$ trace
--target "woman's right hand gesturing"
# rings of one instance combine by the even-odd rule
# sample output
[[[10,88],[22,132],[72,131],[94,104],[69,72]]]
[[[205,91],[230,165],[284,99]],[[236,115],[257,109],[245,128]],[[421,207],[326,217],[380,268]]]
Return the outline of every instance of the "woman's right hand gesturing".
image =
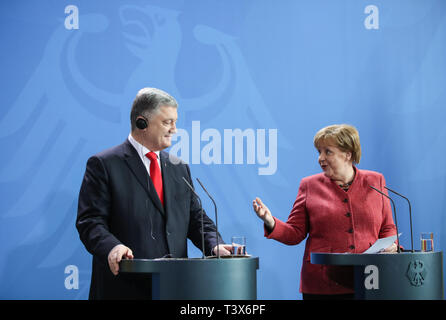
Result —
[[[270,211],[266,205],[262,202],[260,198],[256,197],[256,198],[253,202],[253,208],[259,218],[263,220],[265,224],[266,228],[272,231],[273,230],[275,225],[275,221]]]

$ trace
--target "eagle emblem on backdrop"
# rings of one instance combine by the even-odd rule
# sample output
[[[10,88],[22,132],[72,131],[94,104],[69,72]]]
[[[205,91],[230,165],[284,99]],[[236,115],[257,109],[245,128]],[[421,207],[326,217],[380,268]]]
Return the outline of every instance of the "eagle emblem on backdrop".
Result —
[[[183,43],[183,32],[179,20],[180,11],[152,6],[122,5],[117,10],[116,19],[105,14],[83,13],[80,5],[80,29],[73,31],[65,30],[62,21],[49,37],[40,61],[13,104],[0,120],[0,138],[4,147],[1,163],[0,183],[5,199],[0,205],[1,234],[10,234],[4,249],[9,260],[20,259],[23,266],[30,268],[55,268],[67,263],[81,245],[74,227],[77,207],[77,197],[87,158],[103,149],[122,142],[129,132],[129,115],[131,103],[137,91],[144,86],[158,87],[172,94],[180,104],[180,118],[178,126],[190,125],[191,120],[200,120],[202,127],[217,128],[228,115],[237,115],[232,123],[224,122],[227,128],[277,128],[269,109],[265,104],[251,76],[244,58],[235,38],[210,26],[196,24],[191,31],[196,44],[210,46],[218,60],[219,78],[211,88],[195,97],[183,95],[179,88],[176,74],[182,46],[189,46],[195,43]],[[134,63],[128,66],[110,65],[110,68],[127,68],[125,83],[120,89],[109,89],[108,83],[117,79],[103,77],[105,85],[92,79],[94,65],[86,63],[89,57],[99,59],[93,51],[87,54],[89,42],[116,29],[119,34],[116,50],[126,51]],[[250,202],[251,198],[246,192],[252,184],[261,184],[255,170],[233,174],[232,166],[221,166],[220,177],[208,175],[209,170],[196,165],[193,169],[193,176],[204,177],[203,182],[213,184],[219,193],[219,201],[229,207],[236,203]],[[285,184],[283,177],[276,175],[263,178],[277,186]],[[36,255],[23,257],[23,252],[43,246],[48,249]],[[291,148],[291,143],[283,139],[278,142],[278,148]],[[228,189],[225,176],[240,182]],[[239,223],[237,214],[229,213],[235,224]],[[190,81],[201,81],[194,78],[194,74],[190,74]],[[10,268],[5,261],[0,268]],[[12,286],[12,280],[1,279]],[[248,93],[250,103],[245,102]]]

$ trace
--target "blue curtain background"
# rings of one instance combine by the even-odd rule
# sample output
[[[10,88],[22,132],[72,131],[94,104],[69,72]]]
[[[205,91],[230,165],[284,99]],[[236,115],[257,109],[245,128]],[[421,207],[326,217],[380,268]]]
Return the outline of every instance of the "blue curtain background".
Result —
[[[189,148],[182,150],[188,157],[193,177],[199,177],[219,205],[219,228],[227,243],[233,235],[246,235],[248,252],[260,258],[258,277],[258,299],[301,299],[299,288],[301,263],[305,243],[290,247],[263,237],[263,225],[252,210],[251,200],[260,196],[276,217],[286,221],[303,177],[320,172],[312,139],[317,130],[329,124],[348,123],[355,125],[360,133],[363,155],[359,168],[379,171],[385,175],[388,185],[412,199],[415,249],[420,249],[419,234],[425,231],[434,232],[435,250],[443,250],[446,245],[445,195],[446,183],[446,2],[441,0],[298,0],[156,1],[18,0],[0,2],[1,75],[0,142],[0,244],[0,299],[87,299],[89,289],[91,258],[80,241],[75,226],[78,193],[88,157],[125,140],[129,132],[129,112],[134,96],[140,88],[148,86],[161,88],[175,96],[179,103],[178,127],[189,135]],[[277,149],[277,168],[271,174],[259,175],[259,169],[267,167],[256,155],[254,163],[249,163],[247,146],[241,163],[224,164],[224,130],[237,128],[257,133],[265,128],[267,156]],[[207,129],[221,135],[221,163],[205,164],[199,152],[209,143],[199,136]],[[410,248],[410,234],[407,203],[396,198],[402,245]],[[66,289],[66,267],[72,265],[78,269],[79,288]],[[64,13],[69,4],[78,8],[78,29],[67,29],[65,23],[72,12]],[[277,148],[267,146],[269,129],[277,129]],[[201,191],[204,208],[213,218],[213,205]],[[369,5],[375,5],[379,20],[370,21]],[[200,252],[190,244],[190,257],[201,257]],[[199,121],[199,134],[193,135],[193,121]],[[378,29],[367,29],[367,22],[377,24]]]

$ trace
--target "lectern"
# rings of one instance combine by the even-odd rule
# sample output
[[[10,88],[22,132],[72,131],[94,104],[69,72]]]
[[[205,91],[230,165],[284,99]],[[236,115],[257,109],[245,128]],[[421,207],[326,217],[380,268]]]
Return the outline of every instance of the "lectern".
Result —
[[[354,286],[356,299],[377,300],[435,300],[444,298],[443,285],[443,259],[442,252],[403,252],[391,254],[384,253],[370,254],[317,253],[311,253],[311,263],[318,264],[345,266],[354,266]]]
[[[253,300],[257,299],[257,289],[256,272],[259,267],[259,261],[258,257],[232,257],[222,258],[205,259],[193,258],[144,259],[122,260],[120,263],[120,273],[135,273],[145,275],[152,278],[152,299],[157,300]]]

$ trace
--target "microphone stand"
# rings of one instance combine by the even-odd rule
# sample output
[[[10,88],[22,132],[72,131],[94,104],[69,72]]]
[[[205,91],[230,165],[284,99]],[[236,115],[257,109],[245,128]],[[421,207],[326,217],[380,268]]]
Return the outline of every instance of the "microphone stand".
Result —
[[[401,252],[400,248],[399,237],[399,232],[397,222],[397,218],[395,205],[393,200],[387,195],[376,188],[372,186],[369,186],[373,189],[384,196],[388,198],[391,202],[393,206],[394,214],[395,218],[395,222],[397,237],[397,252],[399,253]]]
[[[408,198],[393,190],[385,186],[385,188],[393,193],[398,195],[403,198],[408,202],[409,208],[410,222],[411,240],[411,244],[412,250],[411,249],[412,254],[414,252],[413,239],[412,218],[411,209],[411,204]]]
[[[184,177],[182,177],[182,178],[193,193],[197,198],[200,204],[201,212],[201,227],[202,245],[202,259],[205,259],[205,249],[204,234],[204,230],[203,219],[204,221],[203,214],[203,210],[201,200],[197,193],[196,193],[194,189]]]
[[[217,208],[216,203],[212,197],[201,182],[197,177],[196,179],[202,188],[212,201],[214,206],[215,214],[216,235],[217,245],[217,256],[218,260],[220,258],[218,234],[218,223],[217,212]]]

